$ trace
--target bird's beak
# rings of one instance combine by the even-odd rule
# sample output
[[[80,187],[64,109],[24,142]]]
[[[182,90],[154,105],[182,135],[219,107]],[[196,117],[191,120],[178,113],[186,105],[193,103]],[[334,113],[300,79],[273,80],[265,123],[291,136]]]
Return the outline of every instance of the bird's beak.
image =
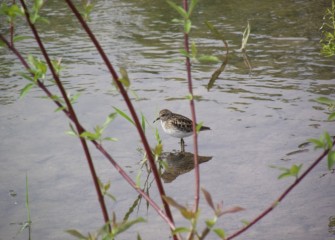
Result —
[[[160,120],[160,117],[157,118],[157,119],[152,122],[154,123],[158,120]]]

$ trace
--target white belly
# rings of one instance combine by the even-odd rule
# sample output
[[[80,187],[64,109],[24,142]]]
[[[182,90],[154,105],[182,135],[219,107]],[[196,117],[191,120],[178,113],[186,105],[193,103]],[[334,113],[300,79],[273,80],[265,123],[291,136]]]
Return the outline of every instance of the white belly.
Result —
[[[178,138],[182,138],[190,136],[194,133],[192,132],[184,132],[176,128],[167,128],[165,124],[161,121],[161,125],[165,133],[166,133],[174,137]]]

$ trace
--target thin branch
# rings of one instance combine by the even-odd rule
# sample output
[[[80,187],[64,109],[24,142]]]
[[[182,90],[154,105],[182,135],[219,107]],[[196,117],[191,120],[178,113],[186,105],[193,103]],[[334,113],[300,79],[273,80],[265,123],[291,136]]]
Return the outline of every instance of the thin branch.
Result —
[[[42,42],[35,25],[31,22],[29,13],[26,4],[24,0],[20,0],[25,13],[26,19],[33,33],[39,47],[45,59],[55,81],[66,104],[69,113],[75,125],[79,135],[83,132],[71,103],[61,82],[58,75],[55,70],[50,59],[48,54]],[[105,223],[109,223],[109,218],[105,202],[99,184],[98,179],[90,153],[87,144],[86,140],[83,138],[79,138],[85,154],[89,167],[95,187],[98,197],[100,205],[103,215]],[[111,226],[109,225],[109,226],[111,230]]]
[[[200,187],[200,174],[199,170],[198,149],[197,133],[196,128],[196,121],[195,106],[193,98],[193,88],[192,84],[191,67],[190,58],[186,56],[186,67],[188,84],[189,92],[191,96],[190,102],[190,106],[192,117],[193,122],[192,126],[193,130],[194,154],[194,160],[195,182],[195,194],[194,199],[195,197],[194,211],[197,212],[198,210],[199,203]],[[189,53],[189,42],[188,33],[184,32],[184,47],[187,53]],[[185,11],[187,12],[188,10],[188,2],[187,0],[183,0],[183,6]]]
[[[156,184],[167,215],[171,222],[173,223],[173,219],[171,211],[169,206],[164,200],[162,196],[166,196],[165,191],[156,166],[154,159],[152,155],[151,150],[145,135],[143,131],[139,120],[133,106],[127,93],[122,84],[119,80],[119,78],[107,56],[100,44],[91,30],[87,24],[84,20],[79,12],[72,2],[71,0],[65,0],[71,10],[77,18],[80,23],[92,41],[94,45],[99,53],[112,76],[115,83],[118,87],[122,96],[124,99],[134,121],[139,134],[141,139],[149,161],[151,168],[153,172]]]
[[[327,155],[330,150],[331,149],[327,149],[305,170],[301,176],[296,179],[296,181],[287,188],[271,206],[266,209],[258,216],[248,224],[239,230],[227,237],[226,240],[229,240],[234,238],[244,232],[259,221],[269,213],[287,196],[303,179],[312,169],[320,163],[323,158]],[[333,146],[335,145],[335,141],[333,141]]]

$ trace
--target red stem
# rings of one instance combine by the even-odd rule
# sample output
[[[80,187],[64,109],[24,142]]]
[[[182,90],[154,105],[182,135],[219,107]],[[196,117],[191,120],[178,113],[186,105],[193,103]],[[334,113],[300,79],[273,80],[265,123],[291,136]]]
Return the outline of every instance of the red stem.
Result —
[[[82,26],[92,41],[107,67],[113,78],[113,79],[125,101],[128,108],[133,119],[141,139],[151,167],[160,195],[162,201],[167,215],[171,222],[174,223],[171,211],[169,205],[165,202],[163,198],[166,194],[157,168],[154,159],[152,155],[151,150],[145,135],[143,131],[139,120],[132,104],[127,93],[122,84],[119,80],[119,78],[108,58],[95,36],[74,5],[71,0],[65,0],[69,7],[75,15]],[[174,237],[176,239],[175,234]]]
[[[10,42],[11,46],[14,46],[14,24],[13,17],[10,22]],[[13,0],[12,2],[13,6],[15,4],[15,0]]]
[[[233,239],[248,229],[259,221],[274,209],[291,191],[294,188],[298,185],[301,181],[314,167],[318,165],[325,156],[329,153],[330,149],[327,149],[305,170],[301,176],[296,179],[296,181],[287,188],[271,206],[266,209],[258,216],[247,225],[229,236],[225,239],[228,240]],[[335,141],[333,141],[333,146],[335,145]]]
[[[67,96],[66,92],[52,64],[48,54],[35,27],[33,23],[31,22],[28,10],[24,0],[20,0],[25,13],[26,19],[32,31],[40,49],[46,61],[54,79],[66,104],[69,113],[76,127],[77,131],[80,135],[83,131],[80,125],[75,112],[70,101]],[[103,215],[105,223],[109,222],[108,214],[105,202],[100,188],[98,179],[90,153],[87,144],[86,140],[83,138],[79,138],[85,154],[89,167],[95,187],[98,197],[100,205]]]
[[[189,57],[186,57],[186,67],[187,73],[188,87],[190,95],[191,95],[190,106],[192,117],[193,122],[192,126],[193,130],[194,154],[194,160],[195,182],[195,197],[194,195],[195,200],[194,211],[197,212],[198,210],[199,203],[200,187],[200,174],[199,170],[198,149],[198,145],[196,127],[196,120],[195,107],[193,97],[193,89],[192,82],[191,69],[191,65]],[[188,33],[184,32],[184,47],[187,53],[189,53],[189,42]],[[188,2],[187,0],[183,0],[183,6],[185,11],[187,12],[188,10]]]

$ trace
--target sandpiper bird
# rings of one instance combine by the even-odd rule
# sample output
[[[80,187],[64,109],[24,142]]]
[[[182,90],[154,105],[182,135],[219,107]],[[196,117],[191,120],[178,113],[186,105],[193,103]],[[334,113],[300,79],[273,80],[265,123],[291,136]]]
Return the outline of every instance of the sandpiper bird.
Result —
[[[156,120],[161,120],[161,125],[165,133],[177,138],[181,138],[181,148],[183,152],[184,150],[184,142],[183,138],[186,137],[191,136],[193,133],[192,124],[192,120],[186,117],[172,112],[166,109],[164,109],[159,112],[159,116],[154,122],[158,121]],[[206,130],[210,130],[210,128],[205,126],[201,126],[200,131]]]

